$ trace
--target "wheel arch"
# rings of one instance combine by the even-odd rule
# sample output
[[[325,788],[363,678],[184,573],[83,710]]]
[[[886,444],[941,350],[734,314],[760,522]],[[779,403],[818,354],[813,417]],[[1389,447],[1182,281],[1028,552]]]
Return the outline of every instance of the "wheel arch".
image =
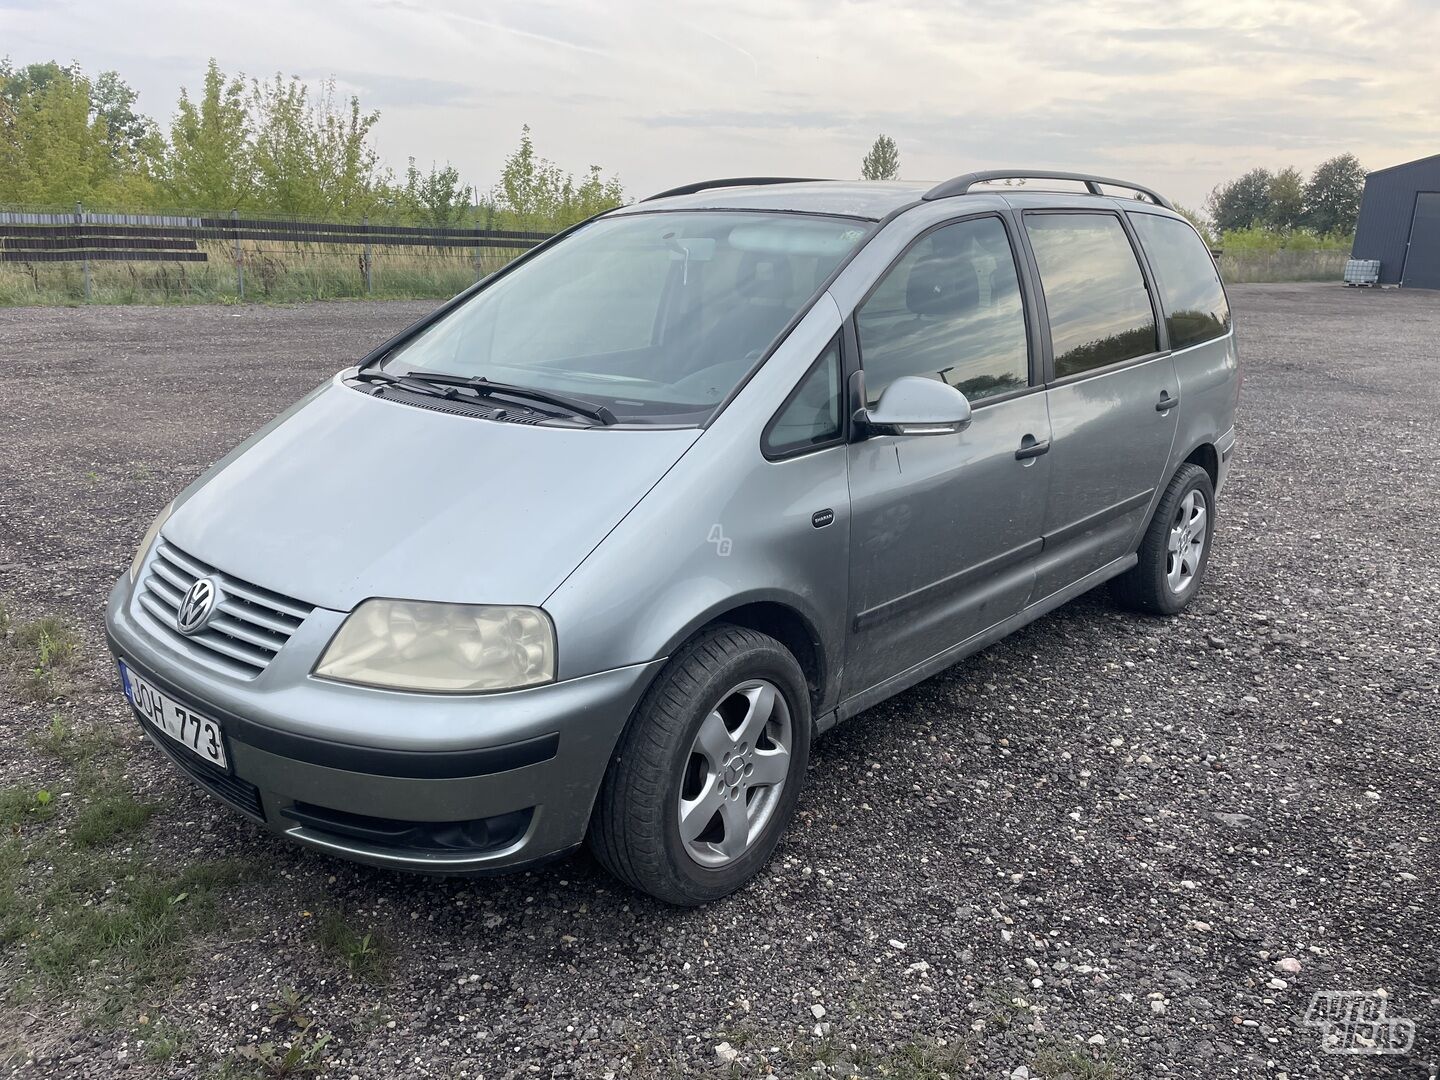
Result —
[[[1218,488],[1220,484],[1220,456],[1214,441],[1204,441],[1194,447],[1180,464],[1194,464],[1204,469],[1210,477],[1212,488]]]
[[[809,688],[812,718],[819,714],[830,695],[838,666],[828,653],[815,618],[804,610],[803,602],[788,594],[766,591],[732,598],[695,616],[667,642],[663,655],[673,655],[684,643],[703,631],[722,624],[739,625],[773,637],[789,650],[801,668]]]

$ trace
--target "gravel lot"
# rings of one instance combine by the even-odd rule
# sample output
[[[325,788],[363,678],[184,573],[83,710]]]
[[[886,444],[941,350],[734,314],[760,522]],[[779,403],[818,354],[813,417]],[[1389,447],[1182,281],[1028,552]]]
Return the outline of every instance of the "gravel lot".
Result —
[[[23,1075],[237,1076],[256,1066],[236,1049],[296,1035],[269,1007],[290,986],[329,1041],[311,1060],[327,1076],[894,1075],[1136,1077],[1434,1077],[1440,1054],[1440,762],[1436,609],[1440,294],[1282,285],[1233,288],[1245,375],[1237,463],[1223,499],[1208,583],[1191,611],[1175,621],[1132,618],[1095,593],[844,726],[818,744],[799,817],[767,873],[741,895],[702,911],[672,911],[616,885],[584,854],[521,877],[474,881],[425,880],[345,864],[284,844],[200,795],[133,732],[102,638],[102,602],[153,513],[206,465],[302,393],[425,310],[425,303],[0,310],[0,589],[17,621],[56,614],[78,628],[83,646],[76,688],[57,704],[0,699],[0,786],[66,791],[71,774],[34,743],[55,716],[97,721],[121,740],[131,793],[158,810],[126,844],[147,864],[177,866],[217,854],[254,860],[261,879],[221,889],[222,926],[169,946],[188,962],[173,979],[132,990],[102,963],[71,984],[12,994],[0,1007],[0,1050]],[[1313,991],[1381,989],[1417,1029],[1413,1054],[1389,1058],[1328,1056],[1303,1018]],[[323,908],[385,946],[380,971],[350,971],[313,929]],[[0,943],[0,982],[20,980],[35,942]],[[167,1057],[145,1048],[162,1021],[178,1045]]]

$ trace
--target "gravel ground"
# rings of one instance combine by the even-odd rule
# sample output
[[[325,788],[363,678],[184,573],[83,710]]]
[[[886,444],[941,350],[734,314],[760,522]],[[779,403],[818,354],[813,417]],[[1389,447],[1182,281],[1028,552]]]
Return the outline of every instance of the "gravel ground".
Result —
[[[1436,887],[1440,760],[1436,622],[1437,380],[1440,334],[1440,294],[1279,285],[1233,289],[1245,374],[1237,462],[1223,499],[1208,583],[1189,613],[1173,621],[1134,618],[1093,593],[957,667],[845,724],[817,746],[799,816],[766,874],[739,896],[701,911],[672,911],[616,885],[584,854],[524,876],[478,881],[423,880],[346,864],[286,845],[198,794],[133,733],[102,639],[102,601],[152,514],[208,463],[320,380],[426,309],[419,303],[0,311],[0,588],[18,619],[59,614],[81,630],[80,686],[58,707],[0,701],[0,756],[7,784],[42,784],[55,767],[31,742],[56,709],[97,719],[123,739],[134,793],[160,808],[134,846],[148,858],[179,865],[211,852],[249,857],[268,867],[265,879],[224,893],[225,931],[181,944],[191,961],[175,983],[147,988],[107,1023],[96,1022],[94,981],[0,1005],[0,1028],[21,1051],[12,1066],[25,1075],[187,1076],[236,1069],[235,1048],[274,1038],[267,1004],[293,985],[330,1041],[315,1060],[326,1076],[895,1075],[1138,1077],[1434,1077],[1440,1053],[1440,891]],[[1328,1056],[1302,1017],[1314,991],[1380,989],[1417,1028],[1413,1054],[1387,1058]],[[311,922],[324,905],[387,942],[389,963],[376,975],[350,972],[317,944]],[[138,1044],[158,1015],[181,1032],[177,1053],[158,1063]],[[0,946],[0,976],[15,979],[24,945]]]

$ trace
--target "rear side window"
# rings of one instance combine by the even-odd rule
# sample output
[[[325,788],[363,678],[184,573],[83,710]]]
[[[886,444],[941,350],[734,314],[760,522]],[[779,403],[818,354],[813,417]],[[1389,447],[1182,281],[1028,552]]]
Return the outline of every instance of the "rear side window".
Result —
[[[1151,214],[1135,213],[1131,218],[1158,282],[1165,308],[1171,348],[1179,349],[1225,335],[1230,326],[1230,314],[1227,300],[1212,258],[1204,243],[1194,229],[1184,222]]]
[[[1025,224],[1041,278],[1053,344],[1056,378],[1063,378],[1152,353],[1158,350],[1157,328],[1149,296],[1135,252],[1117,215],[1090,213],[1062,214],[1026,214]]]
[[[838,336],[815,363],[771,422],[761,443],[768,457],[786,456],[829,443],[838,438],[842,431],[840,405],[841,366]]]
[[[970,219],[937,229],[921,238],[893,266],[857,312],[857,326],[868,404],[875,404],[884,388],[901,376],[923,376],[943,381],[959,389],[973,404],[1028,385],[1028,345],[1023,306],[1014,257],[1006,229],[997,217]]]

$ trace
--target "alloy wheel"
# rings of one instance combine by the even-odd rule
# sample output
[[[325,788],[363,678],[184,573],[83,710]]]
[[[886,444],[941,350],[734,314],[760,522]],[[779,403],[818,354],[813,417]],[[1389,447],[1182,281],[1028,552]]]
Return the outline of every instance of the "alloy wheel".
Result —
[[[1186,591],[1193,583],[1199,569],[1207,537],[1207,509],[1205,497],[1199,490],[1192,490],[1182,500],[1172,521],[1167,544],[1166,578],[1171,591],[1177,595]]]
[[[685,763],[677,806],[680,839],[689,858],[708,868],[724,867],[742,856],[760,836],[779,804],[790,771],[793,730],[791,714],[783,693],[769,680],[755,679],[741,683],[726,693],[701,723]]]

